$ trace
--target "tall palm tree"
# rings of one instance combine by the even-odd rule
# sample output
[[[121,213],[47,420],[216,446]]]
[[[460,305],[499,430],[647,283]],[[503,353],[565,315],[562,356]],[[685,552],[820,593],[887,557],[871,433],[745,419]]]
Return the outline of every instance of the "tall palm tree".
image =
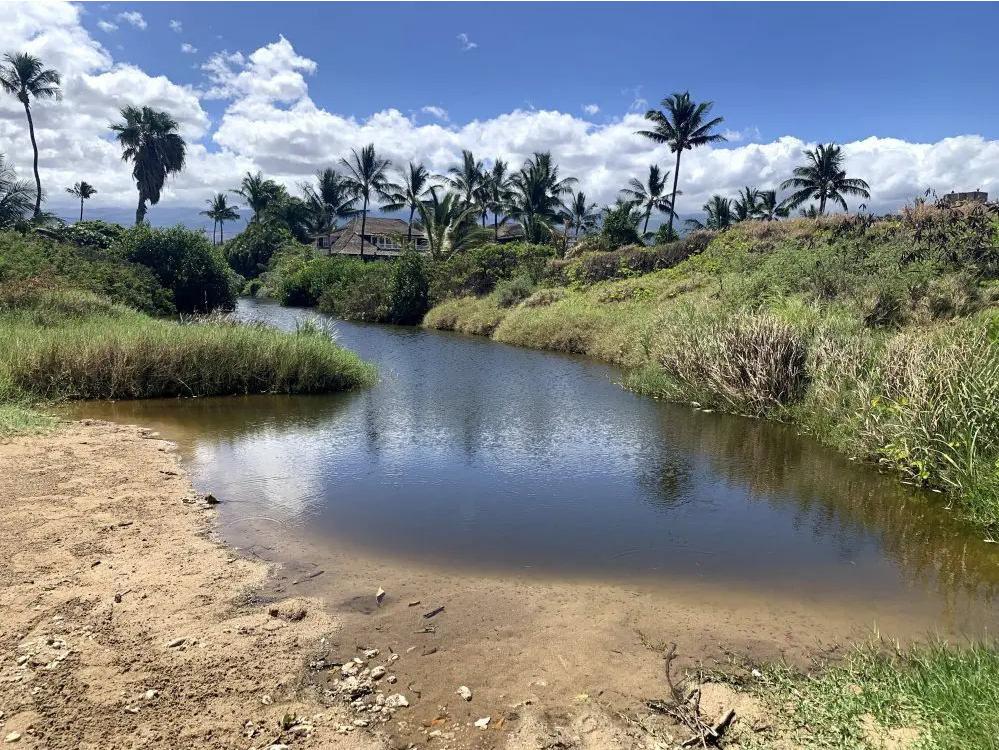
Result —
[[[644,209],[644,223],[642,233],[643,237],[648,231],[648,224],[653,210],[662,211],[671,211],[671,200],[666,194],[666,189],[669,171],[662,174],[658,165],[650,165],[648,175],[645,183],[634,177],[629,182],[629,187],[621,191]]]
[[[644,117],[655,126],[651,129],[637,132],[659,144],[667,144],[672,152],[676,153],[673,187],[670,203],[671,207],[675,207],[681,154],[685,150],[689,150],[704,145],[728,140],[722,135],[710,132],[724,121],[722,117],[707,120],[714,102],[705,102],[698,104],[692,101],[689,92],[676,93],[660,102],[666,111],[649,110]],[[670,211],[668,232],[672,232],[674,214]]]
[[[324,168],[316,172],[316,185],[308,184],[303,187],[306,203],[310,212],[309,231],[315,237],[331,234],[337,227],[339,219],[345,219],[355,215],[354,207],[357,197],[348,181],[338,172],[331,168]]]
[[[565,217],[568,228],[574,230],[574,236],[578,236],[580,231],[587,232],[596,228],[599,216],[598,205],[594,202],[588,202],[585,193],[578,191],[570,194],[570,199],[565,202]]]
[[[508,163],[498,158],[486,174],[484,193],[484,210],[493,213],[494,238],[497,242],[499,238],[498,231],[500,223],[499,216],[504,211],[512,196],[512,185]]]
[[[179,125],[168,113],[155,110],[147,106],[141,107],[127,106],[120,111],[124,121],[110,126],[123,150],[122,160],[133,162],[133,177],[136,181],[139,197],[136,213],[136,225],[141,224],[147,212],[146,201],[155,206],[159,201],[167,176],[184,170],[186,156],[186,144],[178,132]]]
[[[759,189],[747,186],[739,192],[739,197],[732,202],[732,209],[735,221],[739,222],[751,220],[757,217],[761,195]]]
[[[476,160],[472,152],[466,149],[462,151],[462,164],[449,168],[448,175],[444,178],[447,184],[456,191],[467,206],[475,204],[485,180],[485,175],[483,163]]]
[[[67,192],[80,200],[80,221],[83,221],[84,205],[84,201],[90,198],[98,192],[94,187],[85,181],[81,181],[66,189]]]
[[[421,202],[427,199],[431,195],[433,177],[422,163],[418,164],[410,161],[406,170],[400,171],[401,182],[385,187],[389,194],[390,202],[382,206],[383,211],[393,211],[409,208],[409,217],[407,233],[407,246],[411,245],[414,216]]]
[[[238,206],[228,204],[228,198],[226,194],[222,193],[217,193],[211,198],[206,200],[209,208],[199,213],[213,219],[213,244],[215,244],[215,233],[217,225],[220,229],[220,237],[219,244],[224,244],[224,223],[227,221],[235,221],[239,219]]]
[[[8,53],[3,56],[4,64],[0,66],[0,86],[6,93],[14,95],[23,105],[28,121],[30,138],[34,156],[33,166],[36,188],[34,215],[39,215],[42,197],[42,190],[38,167],[38,151],[30,105],[30,99],[62,99],[62,93],[60,88],[61,78],[59,73],[53,69],[44,69],[41,59],[26,53]]]
[[[709,201],[702,206],[702,210],[706,213],[706,219],[703,223],[695,219],[688,219],[685,223],[690,229],[702,229],[723,230],[733,225],[734,219],[731,199],[718,195],[713,195]]]
[[[814,205],[810,205],[806,208],[799,209],[798,215],[804,218],[817,219],[823,214]]]
[[[373,197],[390,201],[391,199],[386,193],[389,183],[387,177],[387,172],[390,166],[390,160],[377,157],[374,144],[370,144],[362,148],[360,154],[352,148],[352,160],[341,159],[341,164],[349,171],[348,182],[353,191],[362,201],[362,217],[360,255],[363,260],[367,209]]]
[[[764,190],[759,192],[759,200],[757,204],[757,218],[764,221],[774,221],[781,218],[785,218],[789,215],[790,210],[784,201],[778,201],[776,190]]]
[[[506,209],[509,216],[519,221],[523,229],[525,238],[528,242],[541,243],[553,233],[552,223],[562,212],[562,197],[570,193],[573,185],[578,181],[574,178],[560,178],[558,165],[553,162],[550,152],[538,152],[528,159],[519,172],[511,176],[510,200]]]
[[[29,182],[25,180],[19,180],[14,170],[7,165],[4,156],[0,153],[0,227],[21,219],[32,208],[32,190]]]
[[[254,174],[248,171],[241,180],[239,188],[229,191],[240,196],[246,201],[247,206],[252,212],[251,221],[259,221],[263,213],[271,203],[275,201],[281,193],[282,187],[274,181],[268,178],[264,178],[260,171]]]
[[[419,201],[417,206],[426,235],[431,256],[436,259],[441,259],[474,246],[488,236],[488,231],[480,229],[476,224],[478,209],[473,205],[467,205],[461,195],[454,193],[445,193],[442,197],[438,195],[439,188],[431,187],[429,200]]]
[[[820,144],[814,149],[807,149],[803,152],[806,158],[806,164],[793,169],[793,177],[781,183],[780,188],[795,190],[787,200],[789,207],[794,208],[811,199],[819,200],[818,213],[824,215],[827,201],[839,204],[844,211],[848,209],[844,195],[850,195],[870,198],[869,185],[862,179],[848,178],[842,164],[843,156],[840,147],[833,143],[825,145]]]

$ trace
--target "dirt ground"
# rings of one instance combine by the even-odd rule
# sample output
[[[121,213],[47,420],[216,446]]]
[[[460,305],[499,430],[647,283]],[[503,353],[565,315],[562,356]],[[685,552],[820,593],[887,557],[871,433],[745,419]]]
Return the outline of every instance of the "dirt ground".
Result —
[[[676,674],[695,668],[740,673],[732,658],[806,660],[819,649],[827,649],[844,625],[781,605],[742,607],[736,593],[712,597],[679,589],[671,600],[617,586],[453,574],[321,548],[306,539],[264,528],[254,530],[255,545],[237,552],[218,541],[214,531],[217,512],[191,486],[172,445],[139,428],[87,421],[66,424],[50,435],[10,440],[0,446],[0,734],[14,747],[59,748],[400,748],[420,746],[443,748],[650,748],[670,746],[690,733],[650,716],[643,701],[667,696],[660,647],[678,643]],[[716,681],[701,685],[701,705],[707,718],[735,709],[732,740],[765,727],[755,701]]]

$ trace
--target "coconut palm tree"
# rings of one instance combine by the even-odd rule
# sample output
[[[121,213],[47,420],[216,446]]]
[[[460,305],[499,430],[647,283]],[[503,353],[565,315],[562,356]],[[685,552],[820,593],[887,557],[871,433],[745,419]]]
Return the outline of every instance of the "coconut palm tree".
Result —
[[[723,230],[733,225],[734,219],[731,199],[714,194],[709,201],[703,205],[702,209],[706,215],[706,219],[703,223],[695,219],[687,219],[684,224],[691,229],[700,229]]]
[[[732,211],[736,222],[748,221],[757,217],[760,199],[760,191],[756,188],[747,186],[739,192],[739,197],[732,202]]]
[[[264,177],[260,171],[254,174],[248,171],[241,180],[239,188],[229,191],[240,196],[246,201],[247,206],[252,212],[251,221],[259,221],[263,213],[271,203],[277,199],[282,191],[282,187],[274,181]]]
[[[83,221],[84,205],[84,201],[90,198],[98,192],[94,187],[85,181],[80,181],[70,188],[66,188],[66,192],[72,195],[80,200],[80,221]]]
[[[316,172],[316,185],[306,184],[303,189],[310,216],[309,223],[309,232],[316,237],[328,235],[337,228],[339,219],[347,219],[355,214],[354,208],[357,198],[351,186],[343,175],[331,168],[324,168]]]
[[[847,211],[847,204],[844,196],[849,195],[870,198],[869,185],[862,179],[848,178],[842,164],[843,156],[840,147],[833,143],[825,145],[820,144],[814,149],[807,149],[803,152],[806,158],[806,164],[793,169],[793,177],[781,183],[780,189],[793,189],[794,191],[787,201],[789,207],[794,208],[809,200],[815,199],[819,200],[818,213],[824,215],[827,202],[832,201]]]
[[[29,182],[25,180],[19,180],[13,168],[8,166],[3,155],[0,153],[0,226],[4,226],[21,219],[32,207],[32,190]]]
[[[53,69],[44,69],[41,59],[26,53],[6,53],[3,58],[4,64],[0,65],[0,86],[6,93],[14,95],[23,104],[29,127],[29,133],[34,155],[33,165],[36,188],[34,214],[39,215],[42,197],[42,190],[38,167],[38,151],[30,105],[30,99],[54,99],[58,100],[62,98],[60,74]]]
[[[578,237],[580,231],[589,232],[596,228],[599,215],[598,205],[594,202],[588,202],[585,193],[581,191],[570,193],[570,199],[565,202],[565,218],[568,229],[574,230],[574,236]]]
[[[497,159],[486,175],[483,206],[484,210],[493,213],[494,239],[499,240],[498,230],[500,223],[499,217],[512,197],[512,185],[508,165],[505,161]]]
[[[629,187],[620,191],[630,198],[636,205],[640,205],[644,210],[644,223],[642,233],[643,237],[648,231],[648,224],[653,210],[662,211],[671,211],[671,202],[666,193],[669,170],[662,174],[658,165],[650,165],[648,175],[645,183],[634,177],[629,182]]]
[[[724,121],[722,117],[707,120],[714,102],[703,102],[699,104],[692,101],[689,92],[676,93],[660,102],[666,111],[649,110],[644,117],[655,126],[651,129],[637,132],[659,144],[667,144],[676,157],[672,194],[670,200],[671,207],[675,207],[681,154],[685,150],[689,150],[704,145],[728,140],[722,135],[710,132]],[[672,210],[669,215],[668,231],[672,231],[674,214]]]
[[[352,160],[341,159],[341,164],[350,172],[347,178],[348,184],[356,196],[362,200],[362,217],[360,255],[363,260],[367,209],[373,197],[391,201],[386,192],[390,184],[387,178],[390,161],[378,157],[373,143],[362,148],[360,154],[352,148]]]
[[[412,233],[414,217],[421,202],[428,199],[431,193],[433,177],[425,166],[421,163],[417,164],[411,161],[406,170],[400,172],[400,182],[386,187],[391,201],[381,207],[385,211],[393,211],[409,208],[409,216],[406,243],[408,247],[412,242]]]
[[[136,225],[141,224],[147,212],[146,201],[153,205],[158,204],[167,176],[181,172],[185,166],[186,144],[178,132],[179,125],[168,113],[145,106],[141,107],[127,106],[119,111],[124,121],[110,126],[123,150],[122,160],[133,162],[133,177],[136,181],[139,197],[136,213]]]
[[[808,207],[799,209],[798,214],[800,217],[814,219],[818,218],[823,215],[820,210],[813,205],[809,205]]]
[[[488,236],[488,232],[477,226],[476,221],[478,210],[476,206],[466,204],[462,195],[446,192],[442,197],[438,195],[439,188],[435,186],[430,189],[430,199],[418,202],[417,206],[426,235],[431,256],[436,259],[441,259],[479,244]]]
[[[224,223],[227,221],[235,221],[239,219],[238,206],[228,204],[228,199],[226,194],[222,193],[217,193],[211,198],[206,200],[209,208],[199,213],[213,219],[213,244],[215,244],[215,235],[216,227],[220,227],[220,237],[219,244],[224,244]]]
[[[477,198],[481,196],[481,190],[486,179],[483,163],[476,160],[472,152],[466,149],[462,151],[462,164],[448,169],[448,176],[444,177],[445,182],[458,193],[462,200],[467,205],[477,204]]]
[[[757,218],[764,221],[774,221],[788,216],[790,211],[785,201],[778,201],[776,190],[764,190],[759,192],[759,200],[757,204]]]
[[[511,176],[510,200],[507,206],[507,214],[521,223],[526,241],[537,243],[543,242],[553,233],[552,224],[561,213],[563,197],[571,192],[573,185],[578,181],[574,178],[559,178],[559,167],[553,162],[550,152],[538,152],[527,160],[519,172]]]

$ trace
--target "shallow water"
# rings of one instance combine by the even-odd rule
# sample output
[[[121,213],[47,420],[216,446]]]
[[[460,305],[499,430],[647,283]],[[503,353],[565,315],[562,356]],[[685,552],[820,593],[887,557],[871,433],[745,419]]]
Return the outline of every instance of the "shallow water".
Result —
[[[196,485],[220,496],[223,527],[239,536],[241,525],[272,521],[323,543],[459,570],[527,571],[533,574],[621,580],[640,585],[683,581],[816,600],[845,597],[876,613],[881,606],[900,610],[926,625],[973,634],[999,622],[994,600],[999,582],[999,548],[953,520],[936,495],[927,497],[866,466],[857,465],[782,426],[653,401],[620,388],[620,370],[587,360],[506,346],[484,339],[415,329],[336,322],[340,343],[378,365],[380,378],[373,390],[329,396],[269,396],[83,404],[74,413],[151,426],[180,445]],[[291,330],[303,312],[258,301],[242,301],[238,314]]]

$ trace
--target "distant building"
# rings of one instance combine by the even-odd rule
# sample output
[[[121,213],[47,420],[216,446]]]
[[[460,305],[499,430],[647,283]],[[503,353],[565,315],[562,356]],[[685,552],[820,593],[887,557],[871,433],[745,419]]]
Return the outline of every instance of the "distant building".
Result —
[[[400,219],[391,219],[372,217],[367,217],[364,223],[364,256],[381,257],[393,257],[400,254],[409,231],[407,222]],[[316,247],[330,254],[361,255],[361,217],[355,217],[348,224],[329,234],[320,236],[316,240]],[[425,232],[414,227],[412,231],[412,240],[418,252],[429,252],[429,246]]]
[[[988,192],[974,191],[972,192],[952,192],[944,195],[939,201],[946,205],[954,205],[966,203],[977,203],[984,204],[988,202]]]

